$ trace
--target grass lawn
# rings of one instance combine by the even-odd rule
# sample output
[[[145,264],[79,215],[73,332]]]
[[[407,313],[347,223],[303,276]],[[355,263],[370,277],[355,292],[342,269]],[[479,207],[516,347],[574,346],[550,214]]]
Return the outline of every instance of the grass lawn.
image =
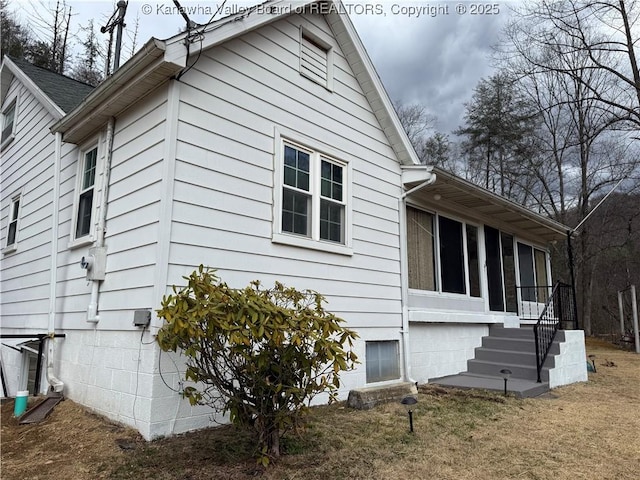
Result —
[[[415,434],[408,433],[408,417],[400,405],[387,404],[368,411],[346,409],[343,404],[311,409],[305,429],[285,440],[286,454],[266,469],[258,468],[252,457],[254,442],[250,436],[228,425],[147,443],[133,430],[108,422],[68,400],[61,403],[46,421],[39,425],[21,426],[12,418],[13,401],[2,404],[1,451],[1,479],[198,479],[288,479],[321,480],[358,479],[572,479],[640,479],[640,356],[589,338],[586,350],[596,355],[597,373],[589,373],[589,382],[560,388],[542,397],[522,400],[486,392],[453,390],[428,385],[421,387],[414,418]]]

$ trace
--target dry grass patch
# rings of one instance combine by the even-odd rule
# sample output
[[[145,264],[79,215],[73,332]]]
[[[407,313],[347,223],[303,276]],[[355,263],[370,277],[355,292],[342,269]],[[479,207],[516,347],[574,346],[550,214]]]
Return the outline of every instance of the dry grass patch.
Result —
[[[414,419],[415,434],[408,433],[408,418],[400,405],[388,404],[369,411],[355,411],[339,405],[311,409],[305,429],[286,439],[284,456],[266,470],[259,469],[252,457],[254,443],[249,435],[230,426],[211,429],[148,443],[141,441],[135,432],[106,422],[69,401],[61,403],[46,422],[35,426],[20,426],[10,418],[12,409],[2,405],[2,479],[40,478],[45,479],[221,479],[314,480],[418,478],[493,480],[498,479],[640,479],[640,356],[600,342],[588,340],[587,352],[596,354],[597,373],[590,375],[590,382],[556,389],[544,398],[522,400],[486,392],[453,390],[432,386],[421,387]]]

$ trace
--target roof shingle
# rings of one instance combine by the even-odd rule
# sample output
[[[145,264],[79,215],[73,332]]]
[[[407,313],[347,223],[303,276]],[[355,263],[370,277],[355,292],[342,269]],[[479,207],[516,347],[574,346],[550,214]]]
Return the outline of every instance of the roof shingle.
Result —
[[[34,65],[23,59],[11,58],[12,61],[57,105],[67,114],[81,103],[81,101],[95,88],[89,85],[71,78]]]

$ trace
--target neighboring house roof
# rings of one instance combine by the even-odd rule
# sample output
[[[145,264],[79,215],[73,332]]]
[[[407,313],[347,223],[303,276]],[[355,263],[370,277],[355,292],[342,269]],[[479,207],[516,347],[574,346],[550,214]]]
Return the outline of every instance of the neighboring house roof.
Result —
[[[52,128],[63,133],[66,142],[77,143],[105,125],[109,117],[116,116],[137,100],[185,68],[190,57],[195,57],[198,53],[300,11],[311,4],[322,3],[329,6],[322,9],[336,39],[361,86],[375,114],[401,163],[407,165],[417,165],[419,161],[400,122],[391,102],[355,29],[339,0],[329,2],[290,0],[274,0],[261,4],[262,8],[253,7],[165,40],[150,39],[135,55],[85,99],[82,104]],[[191,43],[187,40],[194,31],[198,33],[196,43]],[[271,9],[263,7],[267,3],[272,5]]]
[[[93,91],[94,87],[71,78],[34,65],[25,60],[8,57],[5,57],[2,67],[2,100],[6,94],[12,78],[18,77],[21,82],[58,118],[77,107],[85,97]]]

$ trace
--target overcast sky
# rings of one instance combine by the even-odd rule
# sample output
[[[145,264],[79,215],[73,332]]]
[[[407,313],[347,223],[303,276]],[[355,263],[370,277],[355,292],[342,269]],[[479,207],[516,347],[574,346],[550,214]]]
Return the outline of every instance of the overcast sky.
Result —
[[[509,15],[509,5],[513,5],[513,1],[498,1],[494,3],[477,3],[462,1],[382,1],[377,3],[358,0],[342,0],[350,12],[350,16],[391,98],[396,101],[424,104],[438,119],[437,129],[447,134],[461,125],[465,102],[470,99],[472,91],[479,79],[492,73],[488,58],[491,45],[496,42],[501,29]],[[138,48],[152,36],[163,39],[176,34],[185,22],[177,12],[172,12],[173,0],[130,0],[126,18],[127,29],[131,31],[137,16],[139,20]],[[104,25],[115,9],[115,1],[89,0],[65,0],[72,9],[72,32],[93,17],[97,28]],[[44,11],[42,4],[53,11],[57,0],[10,0],[9,5],[20,13],[21,17],[28,16],[31,25],[37,26],[38,20],[34,10]],[[191,20],[205,24],[223,1],[181,1],[182,6],[192,8]],[[257,1],[227,1],[225,8],[233,8],[234,4],[254,5]],[[125,44],[124,53],[129,54]]]

